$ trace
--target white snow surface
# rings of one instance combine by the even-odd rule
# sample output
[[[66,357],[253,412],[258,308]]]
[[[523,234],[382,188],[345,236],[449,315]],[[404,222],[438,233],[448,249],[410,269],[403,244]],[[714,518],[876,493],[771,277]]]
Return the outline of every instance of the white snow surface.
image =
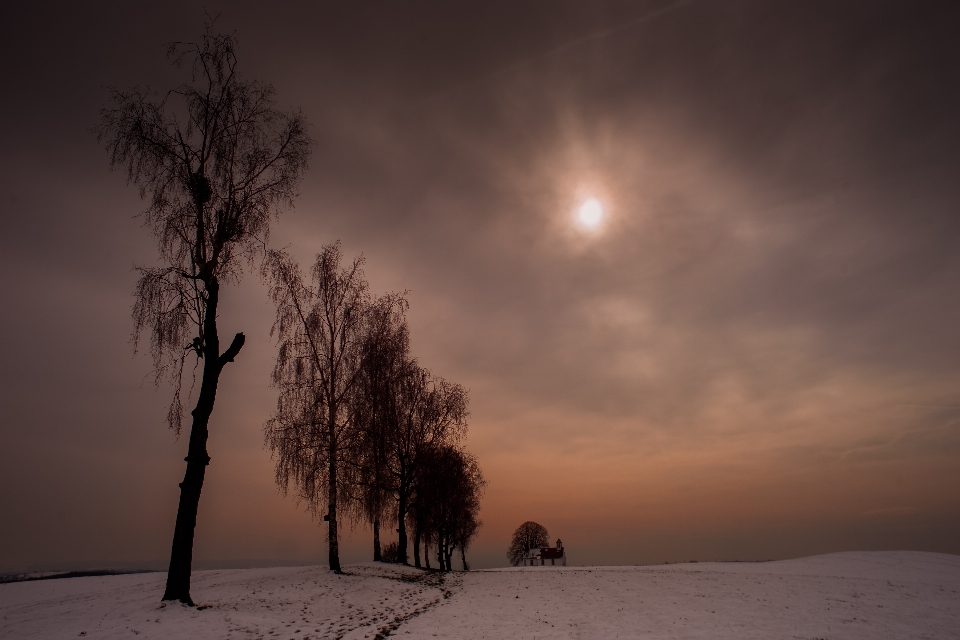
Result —
[[[229,638],[315,639],[320,638],[538,638],[960,638],[960,556],[919,552],[846,552],[785,561],[757,563],[701,563],[630,567],[535,567],[441,574],[376,563],[349,566],[338,576],[319,566],[194,572],[192,592],[197,608],[159,602],[165,578],[163,573],[76,578],[0,584],[0,638],[190,638],[199,640]]]

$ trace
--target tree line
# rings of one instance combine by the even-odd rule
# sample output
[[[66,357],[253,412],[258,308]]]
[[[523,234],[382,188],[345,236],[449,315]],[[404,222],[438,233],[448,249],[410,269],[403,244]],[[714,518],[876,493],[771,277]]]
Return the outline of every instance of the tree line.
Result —
[[[475,459],[462,448],[468,417],[466,389],[431,373],[410,354],[404,295],[372,296],[358,260],[344,266],[339,243],[322,248],[307,278],[286,252],[267,249],[271,222],[297,197],[312,145],[302,113],[276,109],[273,86],[239,75],[235,36],[216,33],[212,19],[197,43],[175,43],[168,51],[173,64],[188,71],[190,80],[162,94],[143,87],[112,91],[95,133],[108,150],[111,168],[121,168],[148,202],[142,221],[158,241],[161,266],[140,268],[133,311],[135,350],[148,341],[157,383],[167,378],[175,389],[165,420],[179,436],[184,419],[183,374],[190,361],[203,368],[193,411],[164,598],[189,603],[193,541],[200,496],[209,459],[206,443],[221,371],[240,355],[246,336],[239,332],[222,352],[218,328],[221,285],[238,283],[249,265],[259,261],[277,311],[273,332],[279,346],[271,380],[279,393],[277,408],[265,426],[265,440],[275,459],[277,483],[328,521],[329,568],[339,572],[339,527],[342,522],[369,522],[373,529],[374,559],[381,560],[380,529],[388,522],[397,524],[397,561],[407,564],[411,530],[415,566],[429,565],[428,549],[435,549],[439,569],[451,570],[451,558],[458,548],[466,569],[466,550],[481,524],[477,517],[484,480]]]
[[[414,565],[421,568],[421,546],[429,568],[428,548],[435,547],[440,569],[451,570],[451,554],[458,548],[466,568],[465,551],[479,528],[479,498],[485,482],[475,459],[460,446],[467,428],[467,391],[460,385],[447,381],[425,368],[410,354],[406,299],[400,294],[372,295],[362,271],[362,257],[346,265],[338,242],[322,248],[307,278],[298,265],[285,251],[268,250],[262,269],[277,311],[273,331],[279,346],[271,381],[279,391],[278,407],[265,427],[266,442],[275,457],[277,483],[327,520],[330,570],[339,571],[339,520],[366,521],[373,529],[373,559],[381,561],[380,528],[385,522],[396,522],[398,562],[408,565],[411,528]]]

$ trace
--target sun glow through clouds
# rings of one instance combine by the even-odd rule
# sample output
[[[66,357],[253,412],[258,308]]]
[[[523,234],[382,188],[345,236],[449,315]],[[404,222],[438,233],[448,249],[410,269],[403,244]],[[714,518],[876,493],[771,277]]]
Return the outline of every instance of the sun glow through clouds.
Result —
[[[589,198],[581,204],[577,216],[579,221],[584,227],[591,228],[596,228],[602,220],[603,214],[603,208],[601,203],[597,200],[593,198]]]

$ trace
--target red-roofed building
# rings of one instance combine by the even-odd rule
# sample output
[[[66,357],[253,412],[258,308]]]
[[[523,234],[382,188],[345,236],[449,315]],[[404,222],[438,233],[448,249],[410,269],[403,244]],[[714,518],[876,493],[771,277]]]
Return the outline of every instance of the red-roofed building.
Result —
[[[521,566],[566,566],[566,556],[560,539],[558,539],[555,547],[530,548],[527,553],[521,561]]]

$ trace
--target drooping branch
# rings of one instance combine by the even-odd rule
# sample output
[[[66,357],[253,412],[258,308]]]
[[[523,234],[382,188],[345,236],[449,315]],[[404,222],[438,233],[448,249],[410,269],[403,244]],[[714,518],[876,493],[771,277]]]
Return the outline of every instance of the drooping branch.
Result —
[[[163,267],[141,270],[134,311],[134,342],[138,342],[143,331],[149,333],[155,371],[175,382],[182,378],[183,348],[195,336],[203,337],[209,287],[238,279],[242,270],[241,256],[252,258],[264,249],[271,219],[294,199],[307,162],[311,143],[302,113],[278,111],[274,106],[274,89],[268,84],[242,79],[237,72],[234,36],[214,33],[211,22],[199,42],[172,45],[169,54],[174,64],[189,66],[191,81],[161,95],[144,88],[111,91],[109,106],[102,110],[97,136],[106,147],[112,167],[124,170],[129,181],[138,185],[148,204],[142,218],[158,240]]]

